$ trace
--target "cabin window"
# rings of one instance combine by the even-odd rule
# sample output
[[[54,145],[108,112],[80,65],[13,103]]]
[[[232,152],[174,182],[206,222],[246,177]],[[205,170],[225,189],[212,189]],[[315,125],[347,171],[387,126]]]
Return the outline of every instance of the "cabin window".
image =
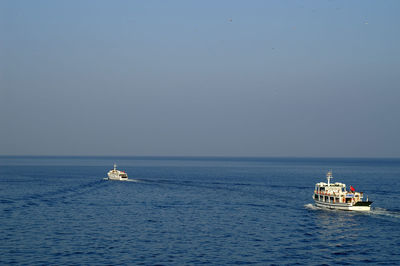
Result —
[[[314,197],[317,201],[318,199],[318,195],[316,193]]]
[[[323,201],[328,202],[328,198],[330,197],[326,196],[325,195],[325,200]]]
[[[346,198],[346,203],[350,203],[351,202],[351,198]]]
[[[338,203],[339,203],[339,198],[335,198],[335,202]]]
[[[330,202],[333,202],[334,201],[334,197],[330,197]]]

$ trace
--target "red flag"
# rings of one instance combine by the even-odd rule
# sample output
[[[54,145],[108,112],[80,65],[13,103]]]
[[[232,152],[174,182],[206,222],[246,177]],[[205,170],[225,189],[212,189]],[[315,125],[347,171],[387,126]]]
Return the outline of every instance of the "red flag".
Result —
[[[352,192],[356,192],[355,191],[354,187],[350,185],[350,189]]]

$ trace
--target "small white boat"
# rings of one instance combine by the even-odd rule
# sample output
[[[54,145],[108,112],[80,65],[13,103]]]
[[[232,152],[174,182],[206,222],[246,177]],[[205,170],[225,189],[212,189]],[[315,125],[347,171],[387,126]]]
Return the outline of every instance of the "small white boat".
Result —
[[[313,196],[314,201],[316,206],[322,208],[343,210],[354,211],[370,211],[370,205],[373,203],[367,199],[364,202],[363,196],[363,192],[356,192],[354,188],[351,185],[349,191],[346,190],[346,185],[342,183],[337,182],[332,185],[329,180],[333,178],[331,170],[327,174],[327,179],[328,183],[322,182],[315,184],[315,190]]]
[[[128,175],[124,172],[116,169],[117,165],[115,163],[114,165],[114,169],[109,171],[108,174],[108,180],[112,180],[127,181],[128,179]]]

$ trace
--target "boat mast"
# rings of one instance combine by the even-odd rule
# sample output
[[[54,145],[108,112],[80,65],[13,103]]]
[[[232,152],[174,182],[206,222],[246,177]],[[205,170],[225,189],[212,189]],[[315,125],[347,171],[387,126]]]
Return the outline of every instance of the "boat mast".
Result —
[[[114,172],[116,169],[117,165],[114,163]]]
[[[332,174],[332,170],[330,170],[330,172],[329,170],[327,174],[328,186],[330,186],[330,179],[333,178]]]

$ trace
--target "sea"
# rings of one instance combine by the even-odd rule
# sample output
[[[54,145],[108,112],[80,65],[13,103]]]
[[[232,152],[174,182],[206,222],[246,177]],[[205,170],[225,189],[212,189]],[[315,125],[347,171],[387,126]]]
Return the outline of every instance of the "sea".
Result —
[[[314,158],[239,158],[207,157],[4,157],[0,158],[0,265],[197,265],[201,264],[216,265],[254,264],[259,265],[400,265],[400,159]],[[322,210],[315,207],[312,198],[315,183],[325,181],[327,170],[332,170],[334,178],[331,182],[342,182],[362,192],[373,202],[371,211],[366,213],[345,211]],[[110,181],[104,180],[114,163],[130,177],[130,182]]]

